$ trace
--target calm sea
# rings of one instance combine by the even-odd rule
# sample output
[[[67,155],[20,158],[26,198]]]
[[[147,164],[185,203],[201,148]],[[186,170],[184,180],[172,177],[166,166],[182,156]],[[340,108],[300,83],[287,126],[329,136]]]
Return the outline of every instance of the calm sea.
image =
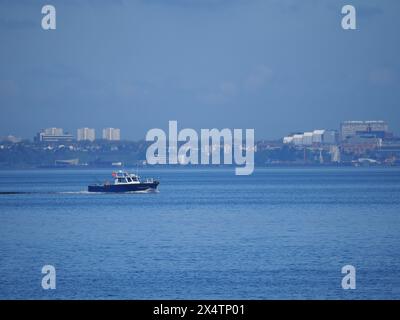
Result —
[[[85,192],[87,184],[110,178],[110,170],[58,170],[0,171],[0,222],[0,299],[57,299],[61,298],[80,299],[102,298],[109,299],[296,299],[304,298],[321,299],[400,299],[400,169],[388,168],[283,168],[257,169],[252,176],[235,176],[232,169],[167,169],[143,169],[140,175],[159,178],[161,182],[159,193],[141,194],[89,194]],[[341,267],[349,263],[356,267],[356,290],[343,290]],[[57,285],[56,290],[43,290],[41,268],[48,264],[55,266]],[[29,192],[25,194],[3,194],[8,191]]]

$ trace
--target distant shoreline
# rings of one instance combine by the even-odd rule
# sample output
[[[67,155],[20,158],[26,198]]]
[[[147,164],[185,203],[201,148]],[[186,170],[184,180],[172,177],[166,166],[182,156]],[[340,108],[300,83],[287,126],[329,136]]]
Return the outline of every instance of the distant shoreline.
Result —
[[[113,171],[124,170],[122,169],[134,170],[138,169],[139,171],[144,170],[195,170],[201,171],[202,170],[234,170],[235,166],[223,165],[225,166],[199,165],[181,165],[183,166],[175,165],[165,165],[143,166],[131,166],[117,167],[105,167],[83,166],[68,166],[64,167],[60,166],[36,167],[12,167],[10,168],[0,167],[0,171],[37,170],[43,170],[60,171],[64,170],[77,171],[104,170]],[[266,169],[341,169],[345,168],[350,169],[352,168],[357,169],[400,169],[400,165],[381,165],[359,166],[355,166],[350,164],[338,165],[334,165],[330,164],[322,165],[308,164],[310,165],[292,164],[290,165],[279,165],[259,166],[255,166],[255,170]]]

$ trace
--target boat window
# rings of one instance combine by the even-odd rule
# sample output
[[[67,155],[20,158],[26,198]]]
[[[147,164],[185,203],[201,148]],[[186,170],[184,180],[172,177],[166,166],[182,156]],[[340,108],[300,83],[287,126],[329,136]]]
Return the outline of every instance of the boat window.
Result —
[[[124,183],[125,181],[125,179],[123,178],[118,178],[118,183]]]
[[[128,177],[127,180],[128,182],[132,182],[132,179]]]

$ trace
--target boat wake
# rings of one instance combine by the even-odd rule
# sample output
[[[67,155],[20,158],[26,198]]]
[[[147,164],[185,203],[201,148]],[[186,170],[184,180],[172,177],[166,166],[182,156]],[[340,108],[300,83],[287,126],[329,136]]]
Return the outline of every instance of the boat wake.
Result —
[[[70,194],[68,193],[74,194],[78,194],[82,192],[63,192],[45,191],[0,191],[0,195],[15,195],[40,194],[47,194],[45,195],[54,194]]]
[[[33,194],[38,192],[28,192],[20,191],[22,192],[18,191],[0,191],[0,195],[9,195],[24,194]]]
[[[155,193],[159,193],[159,190],[155,189],[146,189],[148,190],[132,191],[124,192],[127,194],[144,194]]]
[[[90,194],[93,192],[88,192],[87,190],[84,190],[80,191],[69,191],[53,192],[56,194]]]

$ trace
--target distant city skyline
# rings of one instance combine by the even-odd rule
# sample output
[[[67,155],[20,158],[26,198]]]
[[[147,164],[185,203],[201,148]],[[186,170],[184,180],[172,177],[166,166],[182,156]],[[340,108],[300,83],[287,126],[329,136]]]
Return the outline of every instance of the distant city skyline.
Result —
[[[0,2],[0,34],[2,41],[0,56],[0,136],[12,135],[31,139],[40,128],[58,126],[76,134],[75,129],[86,127],[95,128],[100,136],[102,128],[115,127],[122,129],[124,139],[141,140],[151,128],[167,129],[169,120],[177,120],[183,128],[253,128],[257,139],[278,139],[294,131],[305,132],[316,129],[338,129],[343,120],[386,120],[394,134],[400,133],[400,45],[398,39],[400,1],[351,0],[357,11],[357,30],[344,30],[341,26],[343,1],[285,0],[279,1],[245,0],[97,1],[83,0],[79,2],[53,0],[52,4],[57,10],[57,30],[44,31],[40,26],[42,2],[33,0],[28,3],[5,1]]]
[[[121,130],[118,128],[112,128],[110,127],[101,129],[102,134],[96,138],[96,129],[85,127],[76,129],[76,136],[70,133],[69,131],[59,127],[51,127],[42,129],[34,135],[34,140],[39,142],[44,141],[69,141],[73,140],[82,141],[93,141],[101,139],[105,140],[114,141],[121,141]],[[8,135],[9,138],[14,135]]]
[[[278,138],[269,140],[281,140],[282,138],[283,143],[299,145],[310,145],[315,142],[324,142],[330,144],[338,140],[342,140],[347,137],[354,136],[361,132],[374,134],[380,138],[388,137],[397,135],[391,129],[387,121],[383,120],[345,120],[340,123],[338,128],[329,129],[320,127],[319,128],[306,131],[292,131],[288,134]],[[113,141],[128,140],[135,140],[133,139],[121,139],[121,129],[109,127],[98,130],[94,128],[85,127],[76,129],[76,135],[70,133],[70,131],[57,127],[41,128],[34,136],[32,140],[41,141],[52,141],[51,136],[63,136],[62,139],[67,138],[67,140],[73,139],[79,141],[92,141],[101,139]],[[0,136],[0,137],[18,141],[21,139],[30,140],[30,137],[19,137],[12,134]],[[96,135],[97,130],[101,132],[101,135]],[[262,137],[258,140],[265,140]],[[224,128],[215,128],[219,130]],[[139,141],[144,139],[135,139]]]

